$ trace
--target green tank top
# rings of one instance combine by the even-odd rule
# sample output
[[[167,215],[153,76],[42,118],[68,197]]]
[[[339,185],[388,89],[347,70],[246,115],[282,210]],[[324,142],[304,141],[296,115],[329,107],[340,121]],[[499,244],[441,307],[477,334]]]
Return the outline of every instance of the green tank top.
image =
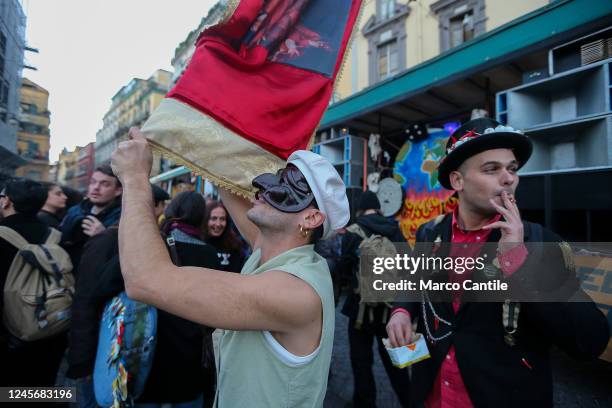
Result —
[[[326,391],[329,368],[331,359],[335,320],[332,282],[326,260],[316,253],[312,244],[288,250],[260,266],[261,251],[257,249],[246,262],[241,272],[244,275],[252,275],[272,270],[280,270],[291,274],[307,282],[321,298],[323,314],[322,336],[319,346],[310,356],[302,357],[290,355],[268,332],[256,331],[225,331],[219,343],[218,376],[218,383],[215,407],[220,408],[257,407],[273,408],[278,407],[322,407]]]

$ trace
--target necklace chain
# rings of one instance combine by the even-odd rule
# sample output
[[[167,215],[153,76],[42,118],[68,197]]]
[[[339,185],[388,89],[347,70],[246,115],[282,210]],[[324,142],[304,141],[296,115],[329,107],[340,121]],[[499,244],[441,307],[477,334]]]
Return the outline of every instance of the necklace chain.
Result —
[[[421,303],[422,307],[423,320],[428,338],[432,341],[439,341],[443,339],[452,335],[452,330],[442,336],[438,337],[433,336],[428,323],[426,303],[428,305],[435,319],[442,323],[446,324],[447,326],[451,326],[453,324],[438,316],[426,292],[422,290],[422,299]]]

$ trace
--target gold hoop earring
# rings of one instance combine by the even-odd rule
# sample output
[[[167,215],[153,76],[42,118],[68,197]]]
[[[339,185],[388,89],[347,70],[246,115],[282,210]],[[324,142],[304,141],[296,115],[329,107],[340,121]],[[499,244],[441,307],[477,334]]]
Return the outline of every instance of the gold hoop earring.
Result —
[[[300,233],[303,238],[304,238],[308,237],[309,233],[309,230],[305,229],[304,228],[302,225],[299,225]]]

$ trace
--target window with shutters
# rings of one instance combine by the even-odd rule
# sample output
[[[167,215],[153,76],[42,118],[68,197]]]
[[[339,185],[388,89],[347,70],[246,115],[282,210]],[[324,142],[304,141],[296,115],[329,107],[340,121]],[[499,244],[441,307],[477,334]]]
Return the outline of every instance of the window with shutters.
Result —
[[[407,45],[406,40],[406,20],[410,12],[410,6],[398,3],[394,0],[377,0],[376,15],[371,16],[363,27],[362,32],[368,43],[368,72],[369,86],[400,72],[406,68]]]
[[[455,17],[451,19],[449,24],[450,40],[450,46],[451,48],[461,44],[473,38],[474,34],[473,14],[470,10],[470,12]]]
[[[396,4],[395,0],[377,0],[378,5],[377,9],[379,9],[377,13],[380,21],[384,21],[390,19],[395,14],[395,10]]]
[[[440,51],[443,52],[449,49],[457,46],[485,32],[486,30],[485,0],[439,0],[431,5],[431,10],[438,16],[440,35]]]
[[[379,80],[385,79],[399,72],[399,56],[397,40],[393,40],[378,46],[378,74]]]

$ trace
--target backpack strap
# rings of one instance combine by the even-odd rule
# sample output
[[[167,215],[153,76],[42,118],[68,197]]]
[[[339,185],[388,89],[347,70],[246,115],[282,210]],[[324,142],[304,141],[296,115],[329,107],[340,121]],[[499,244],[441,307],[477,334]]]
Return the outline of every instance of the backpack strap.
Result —
[[[367,235],[365,231],[356,223],[354,223],[347,227],[346,230],[355,234],[362,238],[362,239],[366,239],[367,237]]]
[[[0,226],[0,237],[4,239],[20,251],[25,248],[29,244],[27,240],[13,229],[5,226]]]
[[[170,252],[171,259],[175,266],[182,266],[181,263],[176,246],[176,242],[174,238],[170,235],[169,234],[166,238],[166,242]]]
[[[61,232],[54,228],[50,227],[49,230],[47,237],[44,243],[47,244],[58,244],[61,240],[62,235]]]

